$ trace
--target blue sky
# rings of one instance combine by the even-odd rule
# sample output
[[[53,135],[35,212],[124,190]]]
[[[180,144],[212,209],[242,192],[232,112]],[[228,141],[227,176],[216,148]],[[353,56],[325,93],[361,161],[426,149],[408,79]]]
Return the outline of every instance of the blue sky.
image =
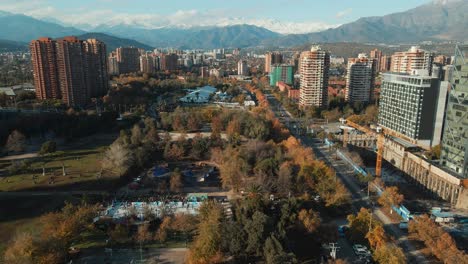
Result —
[[[163,0],[30,0],[0,0],[0,10],[26,14],[39,18],[46,18],[51,17],[72,25],[87,24],[95,25],[119,20],[136,23],[144,24],[148,27],[159,26],[166,24],[202,25],[215,24],[225,22],[229,19],[237,21],[251,21],[278,20],[285,23],[301,23],[318,27],[334,26],[353,21],[361,17],[370,16],[378,16],[406,10],[430,2],[430,0]]]

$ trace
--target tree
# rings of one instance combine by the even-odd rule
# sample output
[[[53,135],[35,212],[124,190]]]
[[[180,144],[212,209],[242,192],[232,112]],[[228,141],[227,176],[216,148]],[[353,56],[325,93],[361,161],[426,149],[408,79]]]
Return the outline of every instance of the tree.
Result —
[[[311,209],[309,210],[303,209],[299,212],[298,219],[300,222],[302,227],[307,231],[305,232],[311,233],[316,231],[320,225],[321,221],[319,216],[317,212],[315,212]]]
[[[374,260],[378,262],[378,263],[387,264],[403,264],[407,263],[406,258],[402,250],[402,249],[391,243],[387,243],[375,249],[373,256]]]
[[[155,235],[155,239],[160,242],[163,243],[167,240],[168,232],[170,228],[171,224],[171,218],[167,216],[165,217],[164,217]]]
[[[18,130],[14,130],[8,137],[6,144],[6,150],[9,152],[20,152],[24,151],[25,147],[25,143],[26,139],[24,135],[20,132]]]
[[[175,192],[176,193],[180,192],[182,187],[183,187],[182,176],[182,175],[178,168],[172,172],[170,178],[170,188],[171,192]]]
[[[18,233],[14,238],[8,245],[5,251],[4,255],[4,259],[5,263],[16,264],[30,264],[34,263],[33,259],[35,247],[32,234],[28,233]]]
[[[349,224],[349,234],[352,241],[364,243],[365,242],[365,238],[369,230],[373,230],[377,225],[381,225],[381,223],[371,215],[371,212],[367,209],[361,208],[357,215],[352,214],[347,216]],[[370,224],[372,226],[369,228]],[[371,219],[372,216],[372,221]]]
[[[123,225],[119,225],[121,224],[114,226],[114,229],[111,229],[108,233],[108,234],[112,241],[114,241],[118,243],[124,243],[128,241],[129,239],[129,232],[127,228]]]
[[[378,201],[379,204],[386,208],[392,208],[392,206],[399,206],[404,199],[403,195],[399,194],[398,189],[398,187],[394,186],[390,187],[386,187],[379,198]]]
[[[276,264],[291,263],[295,263],[296,261],[294,257],[295,256],[288,255],[284,250],[280,242],[275,236],[276,235],[272,235],[266,239],[265,244],[263,248],[263,255],[267,264]]]
[[[176,143],[169,143],[168,145],[167,143],[164,152],[164,158],[168,160],[179,160],[184,156],[185,152],[183,147]]]
[[[102,161],[102,168],[108,170],[112,171],[117,170],[120,176],[124,175],[133,164],[134,160],[133,156],[128,147],[124,146],[117,141],[110,145],[109,149],[105,152],[104,157]]]
[[[293,170],[292,166],[293,165],[288,162],[283,162],[285,163],[282,163],[279,169],[278,174],[277,188],[278,192],[284,195],[288,194],[291,190],[291,186]]]
[[[374,249],[377,249],[382,246],[385,246],[387,241],[388,241],[388,237],[387,237],[383,228],[381,225],[376,225],[371,231],[367,233],[366,237],[368,240],[370,247]]]
[[[40,155],[43,155],[52,153],[56,151],[56,142],[54,141],[45,141],[47,142],[43,143],[39,152]]]
[[[270,228],[270,218],[263,213],[259,211],[255,211],[253,215],[251,220],[248,220],[244,227],[244,229],[247,234],[247,244],[246,251],[253,254],[261,255],[262,247],[266,238],[267,234],[269,234]]]
[[[241,131],[241,125],[238,119],[236,118],[235,118],[229,122],[227,126],[226,131],[228,138],[231,143],[235,143],[237,144],[240,139]]]
[[[325,131],[322,131],[318,133],[317,136],[322,142],[323,143],[327,135],[326,135]]]
[[[131,143],[132,145],[137,146],[141,144],[143,140],[143,134],[139,125],[137,124],[135,124],[132,129],[131,132],[131,138],[130,136]]]
[[[190,249],[189,263],[200,264],[219,263],[222,255],[221,252],[222,236],[221,232],[222,228],[222,219],[224,218],[223,209],[216,201],[205,201],[201,206],[199,210],[200,221],[197,230],[197,234]]]
[[[152,240],[153,237],[149,229],[149,224],[143,224],[138,226],[137,232],[135,235],[135,240],[140,243],[143,244],[147,242]]]
[[[220,175],[223,188],[233,188],[236,192],[240,188],[246,173],[247,167],[247,163],[239,156],[239,151],[229,147],[223,153],[223,160],[219,167],[220,171]]]

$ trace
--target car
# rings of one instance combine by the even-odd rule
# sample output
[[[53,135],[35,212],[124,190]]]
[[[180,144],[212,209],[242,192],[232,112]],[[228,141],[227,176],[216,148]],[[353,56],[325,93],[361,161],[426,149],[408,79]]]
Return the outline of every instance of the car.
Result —
[[[360,244],[355,244],[354,246],[353,244],[353,249],[356,255],[360,257],[367,257],[371,256],[371,254],[367,247]]]
[[[343,225],[342,225],[338,227],[338,231],[339,237],[345,237],[345,233],[348,228],[347,226]]]

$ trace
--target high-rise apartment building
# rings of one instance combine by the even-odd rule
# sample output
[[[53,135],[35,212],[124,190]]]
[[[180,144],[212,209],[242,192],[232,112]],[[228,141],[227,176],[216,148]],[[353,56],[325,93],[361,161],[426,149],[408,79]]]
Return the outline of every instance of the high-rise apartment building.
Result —
[[[248,65],[247,66],[247,61],[243,60],[239,60],[238,63],[238,75],[244,76],[248,76],[249,72]]]
[[[68,105],[75,106],[81,106],[86,104],[90,97],[89,93],[91,81],[90,76],[90,72],[88,71],[87,58],[83,46],[82,41],[75,37],[65,37],[65,38],[57,40],[57,67],[59,75],[59,83],[62,94],[62,101]]]
[[[94,39],[83,41],[75,37],[67,37],[57,40],[53,40],[49,38],[41,38],[37,40],[33,40],[30,45],[32,57],[33,72],[37,98],[42,100],[49,99],[60,99],[66,104],[70,106],[82,106],[86,105],[91,97],[101,96],[107,92],[108,86],[107,63],[104,43]]]
[[[382,72],[388,72],[390,70],[391,66],[391,56],[385,55],[384,54],[381,58],[379,71]]]
[[[119,73],[122,74],[132,73],[140,71],[140,51],[138,48],[134,47],[120,47],[116,49],[116,52],[117,60],[119,64]]]
[[[200,77],[203,78],[207,78],[211,75],[210,74],[208,67],[204,66],[202,67],[200,67]]]
[[[111,75],[119,75],[119,61],[118,63],[116,52],[114,51],[109,54],[108,61],[108,73]]]
[[[382,51],[381,51],[377,49],[373,49],[375,50],[371,50],[370,54],[370,58],[375,60],[375,67],[376,71],[379,71],[380,69],[383,55]]]
[[[392,56],[391,61],[391,72],[398,73],[402,73],[413,74],[415,70],[426,70],[430,76],[432,70],[432,66],[434,57],[433,53],[428,52],[423,50],[416,46],[412,46],[408,51],[404,52],[397,52]]]
[[[31,41],[30,46],[34,81],[36,94],[36,98],[41,100],[52,99],[61,99],[61,93],[59,85],[56,55],[56,41],[49,38],[40,38],[40,39]]]
[[[457,46],[453,64],[453,70],[450,79],[450,90],[449,94],[442,142],[441,157],[441,161],[442,165],[457,173],[461,178],[468,179],[468,46]]]
[[[151,54],[146,54],[140,56],[140,71],[143,73],[153,74],[156,70],[156,65],[155,67],[156,61],[156,57]]]
[[[160,60],[160,64],[161,70],[169,71],[173,71],[177,70],[178,66],[178,60],[179,58],[177,54],[173,53],[169,54],[161,54]]]
[[[294,69],[293,65],[283,64],[275,64],[277,65],[272,65],[272,67],[270,77],[270,86],[276,86],[277,82],[283,82],[291,86],[294,82]]]
[[[300,71],[301,75],[300,80],[300,98],[299,102],[301,107],[306,107],[313,106],[321,108],[327,106],[328,100],[328,85],[330,61],[330,53],[321,49],[320,46],[313,46],[310,51],[301,52],[300,63]]]
[[[89,74],[90,82],[90,88],[89,95],[93,98],[105,95],[107,93],[109,85],[107,54],[106,45],[102,42],[96,39],[89,39],[83,42],[88,61]]]
[[[426,71],[422,70],[420,76],[416,71],[415,75],[387,73],[383,74],[383,80],[381,90],[378,121],[379,125],[396,132],[409,138],[419,145],[426,148],[439,144],[441,134],[446,98],[448,83],[444,82],[441,83],[439,79],[428,75]]]
[[[374,87],[376,70],[376,59],[366,57],[366,54],[359,54],[358,58],[349,58],[347,68],[347,74],[345,94],[345,99],[352,103],[356,102],[367,103],[371,102]]]
[[[265,73],[270,73],[271,71],[271,66],[275,64],[279,64],[283,63],[283,55],[279,52],[269,52],[265,54]]]

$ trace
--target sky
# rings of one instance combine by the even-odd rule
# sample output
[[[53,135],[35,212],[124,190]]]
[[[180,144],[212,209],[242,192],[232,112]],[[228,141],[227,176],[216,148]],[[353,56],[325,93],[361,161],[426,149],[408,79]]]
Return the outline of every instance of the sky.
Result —
[[[431,1],[429,0],[0,0],[0,10],[15,13],[19,13],[51,21],[58,20],[65,24],[83,28],[95,26],[102,24],[136,24],[148,28],[155,28],[165,26],[199,26],[222,25],[246,23],[275,28],[275,31],[287,30],[291,27],[300,28],[305,31],[317,31],[351,22],[361,17],[374,16],[379,16],[407,10]]]

